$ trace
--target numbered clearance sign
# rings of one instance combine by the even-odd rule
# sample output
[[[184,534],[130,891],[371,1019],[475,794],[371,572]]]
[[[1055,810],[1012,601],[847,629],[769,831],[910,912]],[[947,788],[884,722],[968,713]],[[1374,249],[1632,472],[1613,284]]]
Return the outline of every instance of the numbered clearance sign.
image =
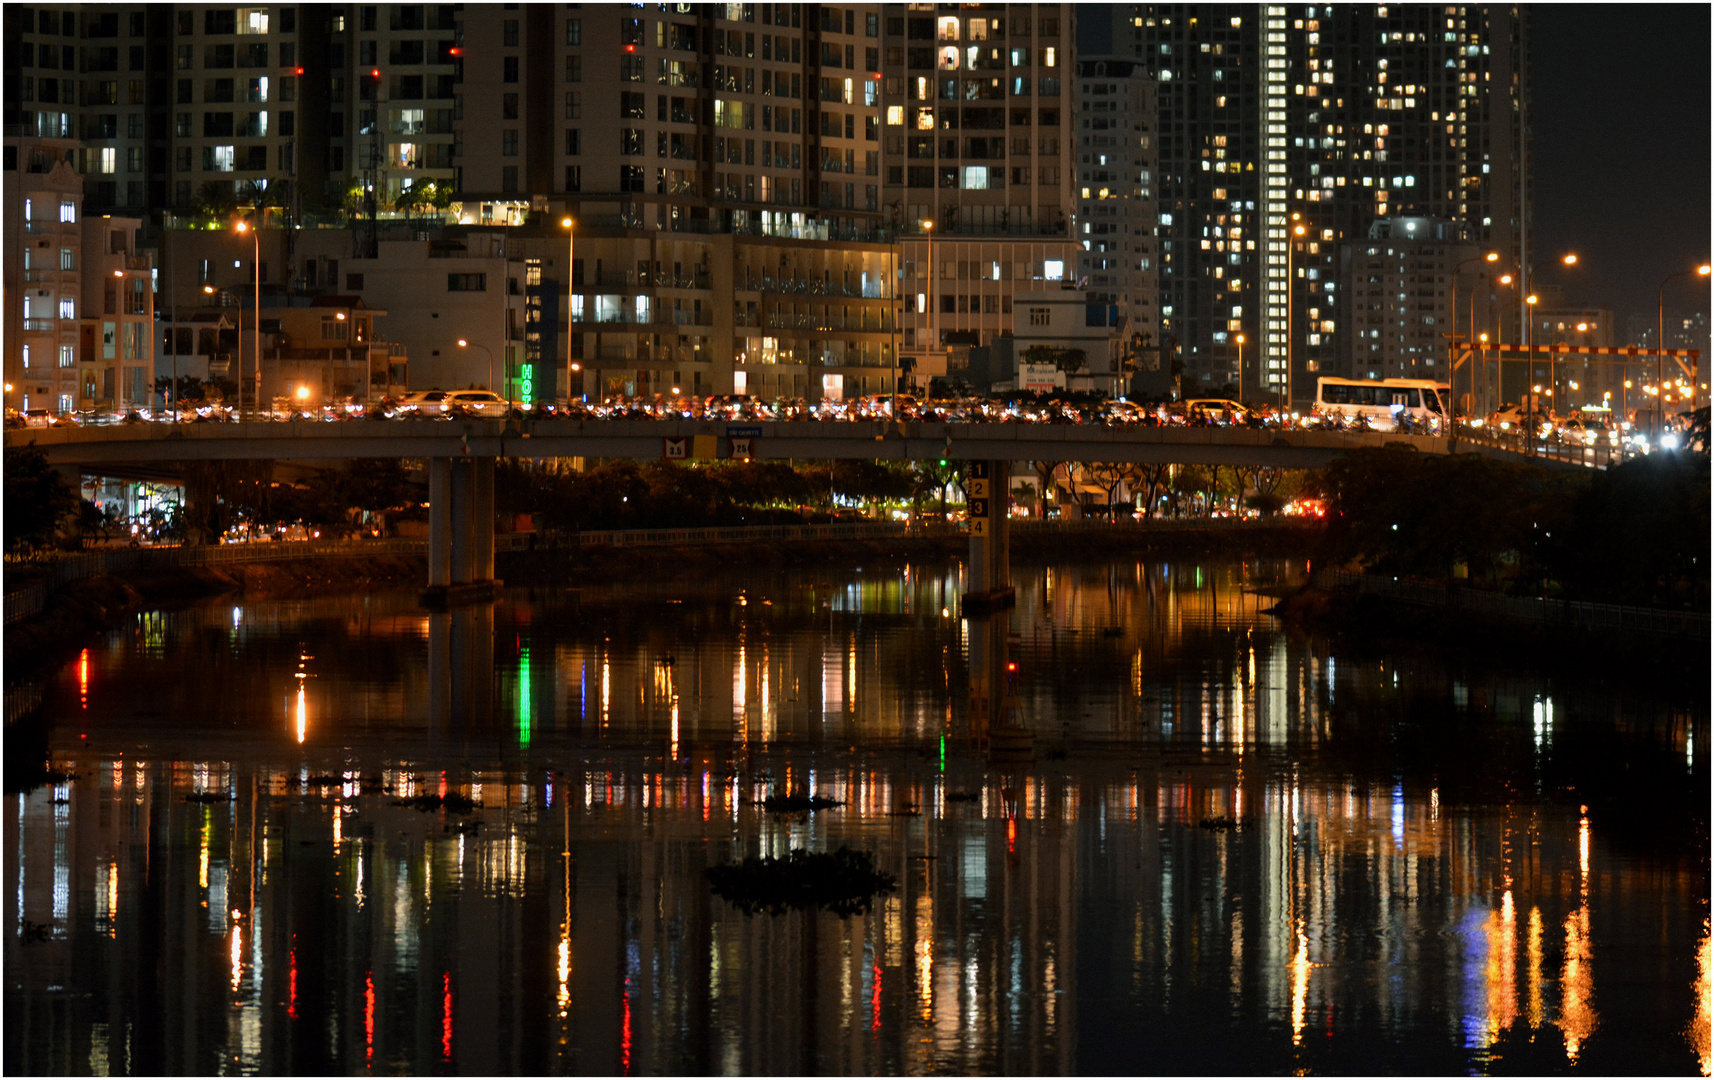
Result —
[[[967,497],[971,499],[987,499],[989,495],[989,481],[985,479],[971,479],[967,481]]]
[[[665,459],[680,460],[689,458],[689,440],[685,437],[669,437],[664,439],[664,455]]]
[[[729,457],[738,460],[751,460],[754,455],[754,438],[747,436],[742,437],[729,437]]]

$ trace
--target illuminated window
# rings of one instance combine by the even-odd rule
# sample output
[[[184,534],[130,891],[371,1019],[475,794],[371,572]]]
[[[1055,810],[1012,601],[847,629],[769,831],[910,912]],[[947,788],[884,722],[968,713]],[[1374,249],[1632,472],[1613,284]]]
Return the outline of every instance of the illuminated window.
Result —
[[[893,105],[887,107],[886,121],[889,126],[902,126],[904,122],[904,111],[902,106]]]

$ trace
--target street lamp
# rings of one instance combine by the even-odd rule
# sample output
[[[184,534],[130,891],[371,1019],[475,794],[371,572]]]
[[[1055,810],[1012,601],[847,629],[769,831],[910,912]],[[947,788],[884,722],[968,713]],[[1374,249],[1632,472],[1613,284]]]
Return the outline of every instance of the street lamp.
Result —
[[[488,387],[492,391],[494,357],[491,350],[487,346],[471,342],[466,339],[460,338],[456,343],[462,348],[474,347],[482,349],[488,358]]]
[[[239,234],[249,232],[253,240],[253,286],[254,302],[253,349],[255,356],[255,372],[254,405],[256,417],[260,419],[261,411],[260,407],[262,384],[262,359],[260,347],[259,234],[258,229],[241,220],[234,227]]]
[[[1242,405],[1243,387],[1243,346],[1245,342],[1245,334],[1238,333],[1234,336],[1238,347],[1238,379],[1237,383],[1238,401]]]
[[[1657,387],[1663,385],[1663,363],[1665,346],[1664,337],[1664,290],[1667,284],[1680,277],[1699,276],[1707,277],[1710,273],[1711,267],[1705,264],[1693,270],[1682,271],[1669,275],[1661,282],[1657,295],[1657,340],[1656,383]],[[1657,443],[1664,430],[1664,407],[1657,400],[1657,417],[1655,439]],[[1697,398],[1694,374],[1692,378],[1691,403],[1693,409]]]
[[[926,359],[937,344],[934,333],[934,316],[936,304],[933,281],[934,273],[932,233],[934,225],[933,219],[924,219],[921,224],[927,238],[927,254],[929,266],[927,304],[927,329],[929,342],[924,351],[926,369]]]
[[[1281,425],[1285,424],[1285,414],[1290,410],[1292,391],[1293,359],[1292,361],[1294,310],[1293,300],[1294,262],[1296,239],[1306,235],[1306,227],[1300,223],[1292,229],[1292,239],[1288,239],[1287,256],[1286,307],[1287,315],[1287,323],[1285,377],[1283,388],[1284,395],[1281,406]]]
[[[567,281],[568,285],[566,361],[567,366],[566,387],[566,402],[568,407],[571,399],[571,373],[577,369],[572,353],[573,343],[573,320],[575,316],[575,270],[574,253],[575,223],[571,217],[565,216],[560,223],[562,228],[567,229],[568,239]]]
[[[1490,252],[1486,254],[1466,259],[1459,263],[1455,269],[1453,279],[1451,323],[1451,332],[1448,336],[1455,343],[1457,339],[1457,324],[1456,311],[1458,295],[1457,279],[1465,266],[1481,262],[1493,263],[1499,261],[1499,252]],[[1475,290],[1473,287],[1469,313],[1470,329],[1470,337],[1473,343],[1474,331]],[[1453,396],[1456,400],[1455,373],[1455,366],[1448,373],[1449,387]],[[1473,368],[1471,374],[1471,388],[1472,404],[1474,404],[1475,388],[1475,373]],[[1446,420],[1448,425],[1452,425],[1452,415],[1447,415]]]

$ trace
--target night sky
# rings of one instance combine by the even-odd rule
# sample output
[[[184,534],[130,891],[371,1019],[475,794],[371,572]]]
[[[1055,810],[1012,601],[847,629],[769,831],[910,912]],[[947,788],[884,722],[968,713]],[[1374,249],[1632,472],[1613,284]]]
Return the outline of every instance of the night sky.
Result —
[[[1710,8],[1707,4],[1649,5],[1550,4],[1532,6],[1534,249],[1541,284],[1563,284],[1568,302],[1613,307],[1620,336],[1628,314],[1655,316],[1657,290],[1666,275],[1697,266],[1709,259],[1711,224]],[[1079,5],[1079,49],[1087,56],[1106,50],[1111,5]],[[1668,288],[1667,308],[1708,310],[1708,284],[1681,279]],[[1580,255],[1577,269],[1563,270],[1557,260],[1568,251]]]

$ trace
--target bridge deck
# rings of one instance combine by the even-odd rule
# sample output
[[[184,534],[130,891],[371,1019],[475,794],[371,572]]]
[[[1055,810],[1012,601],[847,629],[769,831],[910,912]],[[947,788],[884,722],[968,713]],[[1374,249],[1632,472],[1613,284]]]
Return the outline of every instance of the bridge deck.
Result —
[[[1439,436],[1360,432],[1203,427],[1108,427],[1089,425],[778,421],[748,423],[684,420],[456,420],[152,424],[9,430],[4,434],[7,449],[36,446],[52,464],[90,468],[222,459],[331,460],[465,456],[523,458],[573,457],[650,459],[666,457],[665,440],[682,438],[690,456],[728,456],[727,436],[749,437],[753,457],[765,459],[848,459],[1065,461],[1307,468],[1323,466],[1345,451],[1398,443],[1424,453],[1474,452],[1519,461],[1540,461],[1513,450]]]

